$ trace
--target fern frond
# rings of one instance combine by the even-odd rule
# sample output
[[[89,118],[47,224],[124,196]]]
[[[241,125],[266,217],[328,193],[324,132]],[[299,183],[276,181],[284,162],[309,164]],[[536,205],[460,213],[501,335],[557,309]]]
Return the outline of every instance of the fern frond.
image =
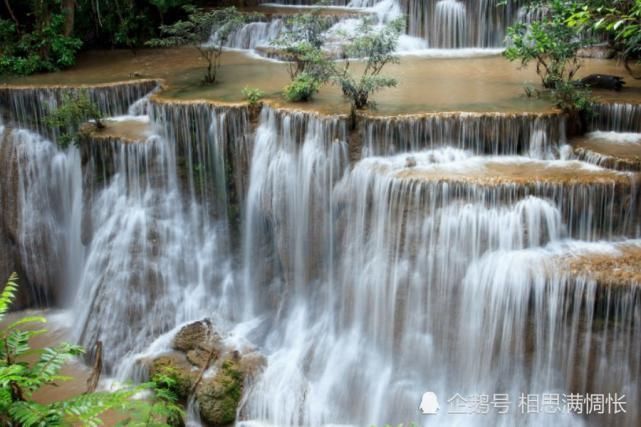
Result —
[[[0,321],[3,319],[11,304],[15,298],[17,292],[18,286],[18,277],[16,273],[12,273],[7,281],[3,290],[0,294]]]
[[[62,426],[62,421],[59,412],[57,411],[49,405],[44,405],[33,402],[25,401],[19,401],[12,404],[9,409],[9,413],[13,420],[17,421],[23,427],[36,427]]]
[[[10,324],[6,329],[7,330],[15,329],[16,328],[20,326],[32,323],[43,323],[41,324],[47,323],[47,319],[42,316],[29,316],[22,318]]]

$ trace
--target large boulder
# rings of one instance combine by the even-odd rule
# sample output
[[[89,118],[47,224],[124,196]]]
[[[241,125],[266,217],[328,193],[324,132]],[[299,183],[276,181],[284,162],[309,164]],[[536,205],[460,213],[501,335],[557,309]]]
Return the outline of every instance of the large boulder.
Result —
[[[263,369],[266,362],[263,355],[251,348],[236,349],[225,344],[209,319],[204,319],[184,326],[176,334],[171,345],[173,351],[156,357],[149,365],[149,374],[153,375],[170,369],[177,381],[180,399],[186,402],[193,390],[200,409],[201,419],[206,426],[215,427],[227,426],[234,423],[245,384],[252,381]]]
[[[189,361],[195,366],[202,367],[206,364],[208,360],[215,360],[220,356],[224,349],[220,335],[215,331],[211,322],[208,318],[203,320],[191,323],[181,328],[175,337],[172,346],[173,349],[184,353]]]

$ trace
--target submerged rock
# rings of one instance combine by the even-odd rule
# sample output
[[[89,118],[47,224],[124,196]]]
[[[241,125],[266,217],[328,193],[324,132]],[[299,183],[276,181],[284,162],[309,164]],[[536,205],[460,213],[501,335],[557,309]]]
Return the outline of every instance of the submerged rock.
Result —
[[[621,77],[612,75],[602,74],[592,74],[580,80],[582,84],[591,88],[605,89],[608,90],[620,91],[623,87],[625,85],[625,81]]]

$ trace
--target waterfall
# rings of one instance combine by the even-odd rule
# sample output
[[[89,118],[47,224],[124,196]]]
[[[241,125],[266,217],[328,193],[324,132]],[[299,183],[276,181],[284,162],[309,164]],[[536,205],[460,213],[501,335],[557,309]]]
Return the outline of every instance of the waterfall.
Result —
[[[436,38],[433,42],[436,46],[447,48],[455,48],[463,46],[466,32],[465,24],[466,20],[466,13],[464,4],[455,0],[440,0],[436,5],[434,23]]]
[[[510,0],[501,5],[497,0],[400,0],[402,11],[408,18],[407,34],[426,39],[432,48],[474,47],[481,48],[502,47],[507,27],[517,20],[520,0]]]
[[[618,198],[615,181],[602,181],[603,174],[622,177],[633,189],[632,176],[588,166],[574,184],[536,182],[506,185],[478,184],[475,178],[455,183],[442,179],[444,173],[465,178],[488,167],[491,161],[511,163],[528,178],[531,161],[547,171],[572,169],[580,164],[509,157],[488,158],[450,147],[386,157],[368,156],[344,170],[347,136],[335,120],[265,110],[258,129],[251,166],[246,225],[245,284],[254,300],[248,318],[260,318],[260,325],[248,335],[269,354],[266,370],[251,388],[244,417],[277,426],[370,425],[416,421],[418,396],[430,389],[443,399],[459,394],[506,393],[512,398],[510,415],[443,415],[419,421],[421,425],[513,425],[527,422],[537,425],[547,422],[546,415],[526,417],[516,407],[521,392],[554,394],[611,390],[627,394],[631,402],[638,400],[639,311],[637,290],[602,294],[594,281],[560,269],[557,261],[582,251],[603,250],[603,244],[568,241],[567,237],[596,238],[602,230],[613,230],[609,221],[639,216],[631,212],[616,214],[612,204]],[[594,363],[620,367],[614,375],[589,376]],[[555,425],[582,425],[580,418],[569,414],[554,418]],[[436,176],[432,183],[411,178],[428,170]],[[617,334],[617,347],[608,343],[610,334]],[[587,175],[596,174],[590,183]]]
[[[49,112],[56,108],[65,93],[75,94],[81,91],[87,91],[89,97],[104,116],[113,116],[126,114],[130,105],[156,88],[159,84],[153,80],[134,80],[130,82],[121,82],[110,84],[102,84],[84,87],[76,87],[54,86],[45,88],[37,87],[20,87],[0,88],[0,104],[7,105],[9,112],[9,122],[20,128],[32,129],[43,135],[50,137],[55,137],[54,131],[44,124],[44,118]]]
[[[82,178],[79,151],[74,147],[61,152],[54,143],[28,130],[8,128],[4,133],[0,153],[1,166],[7,173],[3,178],[3,198],[2,207],[4,222],[3,228],[16,247],[16,258],[20,260],[18,270],[22,272],[24,282],[30,287],[31,305],[51,305],[68,303],[68,296],[62,284],[68,282],[75,283],[78,279],[77,263],[83,258],[84,249],[80,241],[80,226],[82,213],[81,184]]]
[[[374,118],[368,118],[362,126],[364,156],[391,154],[407,151],[415,151],[447,145],[463,149],[470,149],[479,154],[525,154],[532,151],[540,157],[548,156],[554,148],[565,141],[565,130],[563,118],[557,114],[515,114],[493,113],[437,113],[431,114]]]
[[[623,132],[641,132],[641,106],[637,104],[609,103],[597,104],[594,107],[594,115],[591,128],[594,130],[607,130]]]
[[[237,49],[254,49],[257,47],[263,47],[267,46],[280,35],[284,24],[283,19],[277,18],[264,22],[252,22],[244,25],[240,28],[232,33],[225,44],[225,47]],[[215,43],[218,38],[218,34],[214,32],[211,37],[211,42]]]
[[[185,322],[209,317],[222,334],[234,330],[236,339],[256,345],[268,360],[264,371],[247,382],[238,425],[304,426],[409,424],[426,425],[638,425],[641,396],[641,287],[575,267],[578,259],[599,270],[590,260],[634,258],[628,252],[641,250],[641,234],[638,174],[598,161],[583,161],[566,143],[564,118],[558,114],[450,113],[361,118],[353,130],[346,117],[264,107],[257,118],[245,106],[172,101],[142,93],[138,102],[123,88],[110,110],[146,116],[127,117],[146,127],[139,137],[96,136],[63,150],[44,136],[14,126],[24,122],[37,130],[39,109],[56,97],[49,89],[13,94],[5,90],[10,123],[0,127],[2,176],[0,252],[18,258],[35,303],[74,301],[75,337],[85,347],[103,341],[106,372],[122,379],[135,374],[140,354],[150,358],[167,350],[175,332]],[[546,397],[580,393],[626,394],[628,415],[524,414],[518,402],[524,393]],[[450,397],[455,396],[489,396],[487,415],[448,414]],[[594,125],[607,130],[633,127],[634,107],[607,107],[611,115]],[[417,409],[424,392],[438,395],[442,411],[425,417]],[[587,137],[637,142],[638,135],[600,132]],[[190,401],[188,423],[199,425],[197,403]],[[497,397],[509,399],[509,414],[498,414]],[[606,263],[608,272],[626,272]]]
[[[161,104],[152,106],[152,122],[165,130],[139,143],[115,143],[92,150],[86,176],[88,197],[87,254],[77,300],[84,301],[78,314],[80,320],[77,332],[80,342],[90,347],[98,338],[109,351],[105,366],[110,369],[125,356],[142,350],[159,335],[186,321],[216,313],[220,324],[240,314],[234,312],[232,301],[236,300],[235,277],[230,256],[234,217],[240,207],[232,197],[234,183],[226,181],[232,176],[230,145],[243,139],[237,132],[244,131],[245,115],[193,105],[173,109]],[[121,323],[128,328],[112,328]]]

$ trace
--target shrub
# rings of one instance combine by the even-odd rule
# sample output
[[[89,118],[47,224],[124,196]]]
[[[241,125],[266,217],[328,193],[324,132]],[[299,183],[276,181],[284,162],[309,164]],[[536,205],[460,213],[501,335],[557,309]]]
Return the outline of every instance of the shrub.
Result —
[[[248,102],[251,108],[259,105],[260,101],[264,98],[265,94],[263,91],[257,88],[246,87],[242,89],[242,95]]]
[[[78,142],[78,138],[81,126],[89,120],[93,119],[96,127],[100,129],[104,127],[102,120],[102,114],[95,103],[91,100],[87,91],[83,90],[76,93],[67,93],[63,95],[59,106],[49,113],[44,119],[47,126],[57,130],[58,134],[56,141],[63,148],[68,147],[71,142]]]
[[[297,75],[290,84],[285,87],[284,92],[284,96],[287,101],[294,102],[301,102],[308,101],[319,91],[322,82],[317,79],[313,76],[304,72]]]
[[[331,73],[331,64],[322,48],[324,41],[324,32],[331,27],[332,23],[329,17],[321,15],[322,9],[315,8],[308,12],[296,15],[287,19],[283,30],[271,45],[281,50],[289,65],[288,69],[291,81],[295,79],[299,74],[306,72],[324,82],[328,80]]]

